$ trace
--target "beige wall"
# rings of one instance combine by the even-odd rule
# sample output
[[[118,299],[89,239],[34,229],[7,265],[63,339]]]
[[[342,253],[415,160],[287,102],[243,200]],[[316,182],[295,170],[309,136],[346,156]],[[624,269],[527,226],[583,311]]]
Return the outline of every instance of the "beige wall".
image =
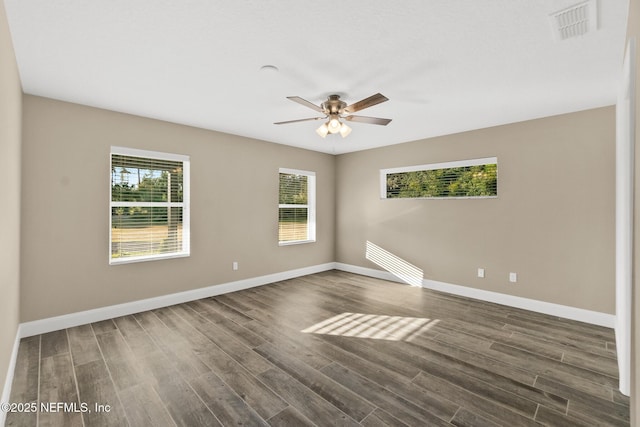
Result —
[[[363,257],[367,239],[425,270],[425,278],[613,314],[614,310],[614,109],[610,107],[413,142],[335,157],[285,146],[31,96],[24,96],[23,166],[22,321],[29,321],[334,261],[373,268],[377,267]],[[192,157],[192,254],[189,258],[108,266],[108,205],[109,147],[113,145],[186,154]],[[499,198],[482,200],[379,200],[379,168],[384,168],[491,156],[499,157]],[[318,243],[284,247],[277,246],[277,172],[279,167],[315,170],[318,176]],[[518,284],[508,283],[508,272],[518,272]],[[486,279],[475,278],[478,266],[486,269]],[[231,262],[240,262],[240,271],[231,271]],[[235,180],[235,191],[228,190],[230,179]]]
[[[0,234],[0,390],[4,384],[19,322],[20,222],[20,156],[21,134],[21,87],[14,53],[5,14],[4,3],[0,0],[0,184],[0,223],[2,227]]]
[[[613,107],[603,108],[391,146],[339,156],[337,160],[337,261],[358,266],[378,268],[364,257],[367,239],[424,270],[425,278],[606,313],[614,313],[615,285],[614,281],[615,111]],[[379,196],[379,169],[477,158],[498,157],[499,195],[498,199],[434,200],[381,200]],[[508,283],[508,272],[518,273],[518,284]],[[486,279],[476,278],[477,267],[486,268]]]
[[[23,211],[21,320],[28,321],[183,291],[330,262],[334,262],[334,157],[330,155],[209,131],[26,95],[23,100]],[[109,266],[109,152],[112,145],[191,155],[191,257],[185,258]],[[317,243],[279,247],[277,233],[278,167],[284,167],[315,171],[317,175]],[[239,261],[239,271],[232,271],[232,261]]]

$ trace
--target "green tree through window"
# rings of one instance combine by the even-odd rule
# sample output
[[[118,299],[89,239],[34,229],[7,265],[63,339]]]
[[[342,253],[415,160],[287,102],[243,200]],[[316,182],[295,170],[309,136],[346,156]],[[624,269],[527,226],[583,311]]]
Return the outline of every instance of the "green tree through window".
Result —
[[[466,166],[444,167],[429,169],[429,165],[425,165],[425,170],[400,171],[394,170],[386,173],[386,198],[436,198],[493,197],[497,196],[497,162],[495,163],[479,164]]]
[[[186,156],[149,152],[112,146],[111,161],[111,219],[110,223],[111,251],[111,263],[174,256],[185,256],[189,254],[188,199],[187,195],[188,169],[189,160]],[[129,151],[135,155],[127,155]]]
[[[297,242],[315,241],[315,174],[311,172],[280,169],[279,180],[279,245]]]

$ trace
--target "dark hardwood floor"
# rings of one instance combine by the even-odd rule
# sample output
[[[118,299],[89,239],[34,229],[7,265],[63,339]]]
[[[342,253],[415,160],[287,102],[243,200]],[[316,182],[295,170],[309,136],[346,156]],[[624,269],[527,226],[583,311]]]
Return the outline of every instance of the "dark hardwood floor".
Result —
[[[213,426],[217,425],[332,426],[523,426],[546,425],[562,426],[629,425],[629,400],[617,391],[618,380],[613,330],[337,271],[331,271],[238,292],[22,339],[20,346],[11,397],[12,403],[73,403],[77,406],[33,413],[8,413],[7,426]]]

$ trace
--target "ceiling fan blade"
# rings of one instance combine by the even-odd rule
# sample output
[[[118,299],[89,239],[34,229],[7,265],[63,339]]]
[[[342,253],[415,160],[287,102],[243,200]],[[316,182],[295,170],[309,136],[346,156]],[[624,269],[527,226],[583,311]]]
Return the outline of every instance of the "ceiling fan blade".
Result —
[[[378,93],[376,94],[345,107],[344,111],[347,113],[353,113],[358,111],[378,104],[389,100],[382,94]]]
[[[393,119],[379,118],[375,117],[359,116],[350,115],[343,118],[346,119],[345,120],[370,124],[383,125],[385,126],[390,123]]]
[[[295,102],[312,109],[319,112],[323,113],[324,112],[322,108],[304,99],[297,96],[291,96],[286,98],[288,99]]]
[[[321,117],[309,118],[293,120],[287,121],[279,122],[273,123],[277,125],[283,124],[286,124],[300,122],[306,121],[321,120],[326,118],[326,115],[325,117]]]

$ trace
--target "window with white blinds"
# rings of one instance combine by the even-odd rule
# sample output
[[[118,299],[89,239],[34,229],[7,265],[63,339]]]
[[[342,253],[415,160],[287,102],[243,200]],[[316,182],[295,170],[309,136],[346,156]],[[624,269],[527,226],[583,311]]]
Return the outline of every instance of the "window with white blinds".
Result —
[[[281,168],[279,172],[279,244],[282,245],[311,242],[315,241],[316,222],[315,205],[315,172]]]
[[[189,256],[189,156],[117,147],[111,147],[110,223],[110,263],[114,264],[184,256]]]
[[[385,199],[398,198],[434,198],[438,199],[453,198],[488,198],[497,197],[498,188],[497,174],[498,170],[497,157],[485,158],[421,165],[380,170],[380,186],[381,198]]]

